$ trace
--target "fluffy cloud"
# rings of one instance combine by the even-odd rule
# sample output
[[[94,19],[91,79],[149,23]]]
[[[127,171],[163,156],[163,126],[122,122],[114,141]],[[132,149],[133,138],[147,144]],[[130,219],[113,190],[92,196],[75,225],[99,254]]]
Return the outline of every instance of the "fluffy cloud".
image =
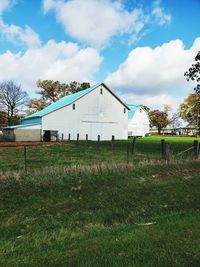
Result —
[[[12,24],[10,25],[5,23],[3,19],[3,12],[7,9],[12,7],[15,2],[14,0],[1,0],[0,3],[0,36],[2,40],[5,40],[10,42],[16,45],[20,46],[33,47],[37,47],[41,45],[41,42],[38,34],[32,29],[28,26],[26,26],[23,28],[19,26]]]
[[[165,15],[163,9],[159,5],[160,3],[156,2],[150,15],[145,15],[141,8],[135,8],[131,11],[127,11],[120,0],[113,1],[111,0],[70,0],[66,1],[60,0],[43,0],[43,7],[45,13],[52,9],[55,10],[57,19],[64,27],[65,32],[81,42],[97,47],[105,46],[109,41],[112,36],[127,34],[131,40],[136,40],[146,24],[152,22],[152,16],[155,22],[161,25],[169,21],[169,15]]]
[[[197,38],[190,49],[185,49],[182,40],[174,40],[152,49],[151,47],[140,47],[135,49],[130,52],[127,58],[119,67],[116,72],[110,74],[106,79],[108,85],[121,90],[127,94],[145,95],[156,95],[166,93],[176,94],[176,91],[179,95],[187,92],[187,90],[191,90],[191,84],[187,83],[183,75],[184,73],[193,62],[200,45],[200,38]]]
[[[69,82],[74,80],[82,82],[83,81],[92,81],[93,75],[98,69],[102,59],[98,52],[92,48],[81,49],[76,43],[67,43],[63,41],[59,43],[57,43],[51,39],[47,44],[39,48],[30,48],[24,53],[20,53],[14,54],[9,51],[3,54],[0,54],[0,80],[12,79],[21,83],[24,89],[30,93],[34,91],[36,87],[35,84],[38,79],[47,79],[58,80],[64,82]]]
[[[27,47],[36,47],[40,46],[41,42],[38,34],[34,31],[28,26],[25,26],[25,28],[23,28],[19,26],[11,24],[12,25],[5,24],[1,18],[0,20],[0,34],[1,38],[6,40],[10,42],[19,46],[24,45]]]

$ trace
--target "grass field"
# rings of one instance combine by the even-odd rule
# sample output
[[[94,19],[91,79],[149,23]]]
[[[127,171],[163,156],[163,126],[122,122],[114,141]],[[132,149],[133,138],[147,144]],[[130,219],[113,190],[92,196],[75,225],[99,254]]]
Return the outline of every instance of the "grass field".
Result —
[[[98,164],[102,162],[116,163],[123,162],[127,162],[127,143],[132,143],[131,138],[127,141],[116,141],[115,143],[114,150],[112,149],[111,142],[87,142],[83,141],[77,142],[72,142],[54,143],[54,145],[42,146],[27,146],[26,150],[27,160],[27,167],[28,171],[35,169],[51,168],[64,166],[79,165],[85,165]],[[170,143],[171,159],[192,159],[193,155],[193,149],[179,156],[178,153],[187,149],[193,146],[193,142],[196,138],[186,137],[151,136],[153,137],[141,138],[137,139],[134,156],[129,155],[128,161],[136,163],[146,160],[161,159],[161,147],[160,142],[163,138]],[[0,147],[0,170],[7,171],[24,170],[24,147]]]
[[[37,161],[29,161],[30,171],[26,176],[23,172],[16,172],[12,174],[1,173],[0,188],[0,266],[75,266],[97,267],[128,266],[158,266],[162,267],[181,266],[200,266],[200,193],[200,164],[198,160],[192,160],[192,151],[188,153],[184,160],[176,156],[177,153],[190,147],[195,139],[189,138],[168,138],[175,158],[168,164],[160,160],[160,137],[151,137],[138,140],[135,154],[127,165],[126,152],[127,142],[118,142],[115,148],[116,154],[110,148],[110,144],[104,141],[99,149],[96,143],[90,142],[85,150],[85,143],[76,144],[74,143],[51,146],[40,150],[41,158]],[[9,148],[12,153],[8,154],[10,160],[15,161],[15,170],[21,169],[16,153],[21,153],[22,148]],[[51,164],[52,168],[44,171],[41,166],[46,167],[59,152],[63,157]],[[5,159],[5,154],[0,159],[1,167]],[[28,148],[27,155],[32,151],[37,148]],[[35,168],[41,171],[33,173]],[[101,164],[94,164],[98,159]],[[8,170],[12,170],[10,163]],[[69,168],[64,168],[65,163]],[[47,151],[52,151],[48,155]]]

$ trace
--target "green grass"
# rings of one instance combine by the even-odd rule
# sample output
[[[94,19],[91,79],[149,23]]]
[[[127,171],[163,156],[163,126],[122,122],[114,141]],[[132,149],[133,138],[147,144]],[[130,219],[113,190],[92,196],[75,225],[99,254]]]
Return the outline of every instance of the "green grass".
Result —
[[[81,141],[78,143],[73,141],[56,144],[51,146],[27,147],[27,165],[28,171],[30,171],[37,168],[42,169],[45,167],[63,166],[80,165],[97,164],[101,162],[127,162],[127,143],[132,143],[131,138],[127,141],[116,141],[114,151],[111,146],[111,142],[87,142]],[[151,136],[153,137],[140,138],[136,140],[135,154],[133,157],[129,156],[129,161],[137,163],[146,159],[161,159],[161,147],[160,143],[163,138],[170,143],[171,159],[191,159],[193,156],[193,149],[180,155],[177,154],[193,146],[193,142],[196,138],[186,137]],[[24,147],[12,148],[0,148],[0,170],[5,171],[24,170]]]
[[[193,144],[193,138],[177,138],[165,137],[170,143],[174,150],[174,159],[168,164],[159,160],[160,156],[160,137],[152,137],[137,140],[136,153],[127,165],[126,151],[127,141],[116,142],[115,153],[110,149],[110,143],[106,142],[101,143],[99,149],[97,143],[89,142],[87,148],[84,142],[57,145],[49,147],[28,148],[27,155],[33,154],[29,163],[29,171],[26,176],[23,172],[1,173],[0,178],[0,266],[42,266],[102,267],[123,266],[144,267],[148,266],[157,267],[179,267],[200,267],[200,215],[199,211],[200,195],[200,165],[198,160],[192,160],[192,152],[184,157],[188,160],[182,160],[175,155]],[[1,167],[6,163],[6,156],[11,160],[8,170],[15,166],[14,171],[24,166],[20,163],[22,148],[13,148],[0,158]],[[37,161],[36,150],[43,156]]]

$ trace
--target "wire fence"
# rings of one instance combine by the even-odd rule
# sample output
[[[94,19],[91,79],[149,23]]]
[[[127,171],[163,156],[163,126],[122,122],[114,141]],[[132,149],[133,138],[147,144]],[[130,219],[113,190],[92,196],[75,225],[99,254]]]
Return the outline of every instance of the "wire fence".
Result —
[[[24,171],[27,173],[37,169],[49,168],[62,166],[83,165],[89,165],[103,163],[127,163],[131,162],[136,163],[146,160],[158,160],[162,159],[167,162],[174,159],[178,160],[191,159],[198,159],[199,155],[199,144],[198,140],[194,140],[193,144],[171,144],[163,139],[161,142],[154,143],[150,142],[143,142],[135,138],[127,141],[116,141],[112,140],[111,142],[105,141],[98,142],[86,141],[53,142],[47,145],[44,143],[38,146],[31,146],[5,147],[0,147],[0,172],[15,171]]]

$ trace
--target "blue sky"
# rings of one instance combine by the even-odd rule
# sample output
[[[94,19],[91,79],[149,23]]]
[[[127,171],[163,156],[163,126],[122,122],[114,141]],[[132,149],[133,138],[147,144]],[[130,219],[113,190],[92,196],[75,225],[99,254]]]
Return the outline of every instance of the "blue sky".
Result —
[[[152,108],[162,108],[163,104],[169,104],[175,109],[192,90],[193,85],[185,81],[183,74],[194,60],[196,54],[200,49],[200,25],[198,17],[200,10],[200,0],[194,0],[107,0],[0,0],[0,80],[12,79],[21,84],[24,90],[33,96],[37,89],[35,84],[38,79],[48,79],[59,80],[63,82],[78,81],[90,81],[91,84],[103,81],[114,91],[126,101],[149,105]]]

